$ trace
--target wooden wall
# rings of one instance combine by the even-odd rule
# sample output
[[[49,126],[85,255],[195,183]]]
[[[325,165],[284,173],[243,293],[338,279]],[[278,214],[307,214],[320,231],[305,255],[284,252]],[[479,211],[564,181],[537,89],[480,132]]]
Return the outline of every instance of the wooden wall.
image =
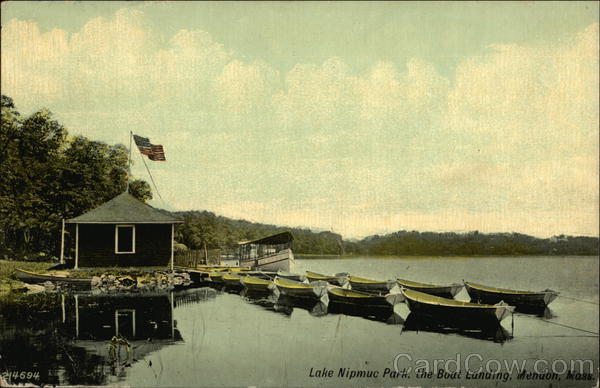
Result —
[[[170,263],[171,253],[171,224],[135,224],[135,254],[115,254],[115,224],[79,224],[79,256],[78,263],[79,267],[138,266],[166,266]]]
[[[183,251],[175,252],[175,266],[181,266],[190,268],[194,268],[198,265],[219,265],[221,252],[219,249],[207,249],[206,255],[208,258],[208,263],[205,259],[205,253],[203,249],[198,250],[187,250]]]

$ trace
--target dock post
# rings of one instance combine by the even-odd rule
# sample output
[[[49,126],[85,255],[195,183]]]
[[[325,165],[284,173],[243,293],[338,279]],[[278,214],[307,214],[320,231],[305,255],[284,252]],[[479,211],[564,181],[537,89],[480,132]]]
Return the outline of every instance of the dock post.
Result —
[[[78,249],[79,241],[79,223],[76,223],[75,249],[75,263],[74,268],[77,269],[78,269],[78,257],[79,253]]]
[[[60,264],[64,264],[64,239],[65,225],[65,221],[63,217],[62,221],[61,236],[61,241],[60,260]]]
[[[174,224],[170,224],[172,225],[171,232],[171,272],[175,271],[174,270]]]

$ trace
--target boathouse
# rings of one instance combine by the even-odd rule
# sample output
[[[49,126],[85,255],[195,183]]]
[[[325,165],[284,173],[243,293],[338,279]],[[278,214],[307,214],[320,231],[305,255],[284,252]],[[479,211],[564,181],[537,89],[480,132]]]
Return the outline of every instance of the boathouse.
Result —
[[[75,248],[74,267],[141,266],[162,266],[173,265],[174,255],[174,224],[183,222],[164,211],[154,208],[125,192],[94,209],[77,217],[67,220],[66,223],[75,225]]]

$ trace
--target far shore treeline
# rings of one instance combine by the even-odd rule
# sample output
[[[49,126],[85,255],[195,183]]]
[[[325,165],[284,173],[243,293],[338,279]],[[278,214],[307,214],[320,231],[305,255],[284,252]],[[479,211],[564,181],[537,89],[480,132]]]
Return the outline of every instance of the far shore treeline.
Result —
[[[18,111],[11,98],[3,95],[1,100],[2,116],[0,141],[0,258],[19,260],[46,260],[59,255],[61,220],[76,216],[94,208],[125,190],[127,181],[127,148],[122,145],[110,145],[81,136],[70,136],[65,127],[52,118],[52,114],[45,108],[24,118]],[[327,231],[316,232],[303,228],[291,228],[232,219],[206,211],[174,212],[185,222],[176,229],[176,241],[189,249],[219,249],[230,252],[236,250],[238,242],[255,239],[283,231],[291,231],[294,237],[294,250],[296,254],[337,255],[429,255],[437,256],[461,255],[598,255],[599,239],[595,237],[556,236],[544,239],[516,233],[444,233],[401,231],[381,236],[370,236],[360,240],[344,241],[341,235]],[[132,195],[145,202],[153,197],[150,186],[143,180],[133,179],[130,186]],[[71,255],[68,248],[65,255]]]

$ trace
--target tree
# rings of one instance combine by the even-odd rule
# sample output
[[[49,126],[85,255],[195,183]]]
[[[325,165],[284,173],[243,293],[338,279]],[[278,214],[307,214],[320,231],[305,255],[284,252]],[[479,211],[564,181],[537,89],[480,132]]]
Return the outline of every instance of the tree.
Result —
[[[2,120],[0,135],[0,218],[0,250],[11,249],[50,253],[55,253],[58,241],[61,219],[74,217],[91,209],[112,198],[125,190],[127,181],[128,149],[122,145],[112,145],[88,139],[82,136],[69,137],[66,128],[53,119],[51,111],[43,109],[24,118],[19,114],[11,98],[3,95],[1,100]],[[133,180],[130,187],[132,195],[144,201],[152,198],[150,186],[142,180]]]

